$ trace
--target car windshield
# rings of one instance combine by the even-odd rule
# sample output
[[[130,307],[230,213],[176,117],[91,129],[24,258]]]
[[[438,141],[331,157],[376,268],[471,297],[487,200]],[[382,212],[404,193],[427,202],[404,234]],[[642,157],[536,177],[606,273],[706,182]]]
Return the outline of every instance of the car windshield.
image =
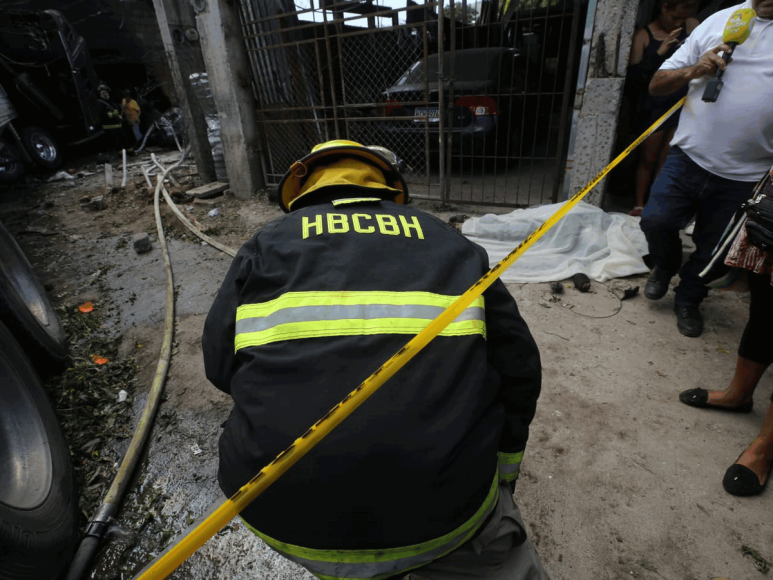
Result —
[[[491,72],[497,69],[493,66],[499,59],[502,51],[490,51],[472,50],[470,51],[459,51],[454,54],[454,75],[457,80],[485,82],[493,79]],[[417,85],[424,84],[426,78],[432,83],[437,81],[438,65],[438,54],[428,57],[428,75],[423,60],[415,62],[403,75],[394,86]],[[446,71],[450,71],[451,53],[445,53],[444,58]]]

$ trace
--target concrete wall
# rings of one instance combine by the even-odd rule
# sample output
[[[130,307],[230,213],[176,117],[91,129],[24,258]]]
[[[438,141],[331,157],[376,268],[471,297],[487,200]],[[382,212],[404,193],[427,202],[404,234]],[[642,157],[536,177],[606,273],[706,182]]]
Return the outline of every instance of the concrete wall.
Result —
[[[200,34],[202,51],[220,123],[220,133],[231,192],[239,199],[247,200],[263,186],[263,177],[260,168],[260,143],[256,115],[256,104],[252,92],[250,70],[236,2],[229,2],[225,0],[200,0],[199,6],[195,6],[197,27]]]
[[[191,6],[186,0],[153,0],[157,20],[165,52],[178,98],[178,103],[183,113],[187,135],[200,177],[206,181],[214,181],[216,175],[213,157],[207,134],[207,128],[203,112],[189,80],[191,74],[204,72],[205,68],[196,30],[195,15]]]
[[[566,178],[570,180],[570,196],[577,192],[611,161],[616,140],[618,116],[620,109],[629,53],[639,4],[628,0],[598,0],[592,37],[585,89],[575,97],[575,108],[579,113],[575,139],[574,162]],[[602,181],[584,200],[591,204],[602,205],[605,181]]]

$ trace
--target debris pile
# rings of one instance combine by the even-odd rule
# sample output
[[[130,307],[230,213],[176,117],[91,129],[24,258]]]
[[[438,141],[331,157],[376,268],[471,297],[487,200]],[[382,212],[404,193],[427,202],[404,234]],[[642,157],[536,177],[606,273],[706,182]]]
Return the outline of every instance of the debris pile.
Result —
[[[67,369],[60,375],[50,379],[47,386],[53,396],[57,413],[69,444],[78,486],[81,491],[79,506],[81,530],[83,530],[116,472],[121,452],[110,442],[131,437],[133,429],[131,412],[137,366],[132,358],[117,360],[117,345],[120,340],[108,336],[103,324],[105,315],[90,302],[79,306],[70,305],[57,308],[57,313],[67,334],[71,359]]]

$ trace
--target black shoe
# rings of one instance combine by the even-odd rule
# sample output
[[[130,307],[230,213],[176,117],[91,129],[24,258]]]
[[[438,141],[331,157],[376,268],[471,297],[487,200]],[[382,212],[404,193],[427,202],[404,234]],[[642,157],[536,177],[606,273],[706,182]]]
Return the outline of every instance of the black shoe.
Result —
[[[704,325],[703,318],[697,306],[676,304],[674,308],[677,318],[677,326],[680,333],[688,337],[697,337],[702,334]]]
[[[644,293],[645,297],[651,300],[659,300],[667,293],[670,281],[672,276],[656,268],[653,269],[645,286]]]
[[[708,402],[708,391],[702,388],[693,388],[679,393],[679,400],[683,403],[690,406],[698,408],[706,408],[737,413],[750,413],[753,409],[753,401],[751,400],[744,404],[732,407],[712,404]]]
[[[723,479],[723,487],[730,494],[738,496],[750,496],[757,495],[763,492],[766,486],[765,484],[761,484],[756,474],[750,469],[742,465],[735,463],[728,468]],[[765,483],[767,484],[767,478]]]

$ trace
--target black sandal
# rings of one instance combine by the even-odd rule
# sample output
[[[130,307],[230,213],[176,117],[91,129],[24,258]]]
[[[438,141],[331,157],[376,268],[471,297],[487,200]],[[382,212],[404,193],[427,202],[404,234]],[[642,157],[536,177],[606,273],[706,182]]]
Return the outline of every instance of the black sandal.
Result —
[[[679,396],[679,400],[686,405],[698,408],[706,408],[738,413],[750,413],[753,409],[753,402],[752,400],[742,405],[733,407],[710,404],[708,401],[708,390],[701,388],[694,388],[682,392]]]

